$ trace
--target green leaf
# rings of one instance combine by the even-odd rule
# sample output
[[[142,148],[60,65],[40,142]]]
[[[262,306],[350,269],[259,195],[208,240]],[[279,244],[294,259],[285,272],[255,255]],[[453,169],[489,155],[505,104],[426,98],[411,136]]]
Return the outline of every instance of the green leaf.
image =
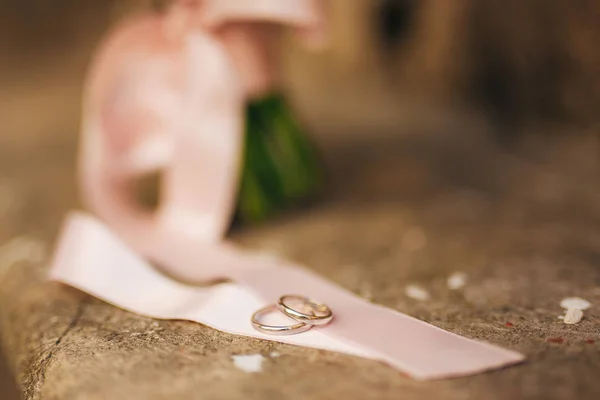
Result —
[[[243,221],[257,222],[266,218],[280,210],[290,207],[305,198],[313,196],[321,186],[321,176],[316,157],[307,136],[302,133],[282,95],[275,94],[250,103],[247,107],[246,136],[243,168],[238,207],[238,213]]]

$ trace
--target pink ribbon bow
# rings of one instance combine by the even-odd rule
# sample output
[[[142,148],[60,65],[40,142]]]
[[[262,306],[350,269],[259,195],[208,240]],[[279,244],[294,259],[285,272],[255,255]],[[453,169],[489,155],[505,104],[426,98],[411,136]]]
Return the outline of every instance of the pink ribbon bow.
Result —
[[[279,24],[297,27],[310,44],[323,36],[322,13],[317,0],[178,0],[164,15],[147,15],[131,20],[116,30],[103,46],[92,67],[85,95],[83,133],[80,166],[84,201],[89,208],[108,223],[138,252],[148,256],[157,248],[179,240],[205,242],[214,242],[222,238],[229,224],[237,194],[244,126],[244,105],[248,98],[269,90],[273,80],[269,51],[272,29],[268,24]],[[132,200],[132,181],[142,175],[161,170],[164,176],[158,211],[150,214]]]

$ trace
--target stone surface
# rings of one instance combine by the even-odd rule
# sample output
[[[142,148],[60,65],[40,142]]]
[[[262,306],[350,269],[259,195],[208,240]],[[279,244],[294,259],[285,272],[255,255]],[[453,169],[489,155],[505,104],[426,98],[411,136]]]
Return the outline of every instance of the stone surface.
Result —
[[[5,364],[4,357],[0,350],[0,395],[3,400],[17,400],[19,397],[19,392],[16,385],[15,381],[9,369]]]
[[[338,354],[224,334],[195,323],[156,321],[122,311],[60,284],[45,282],[47,256],[40,261],[39,240],[50,248],[65,211],[77,206],[74,184],[75,141],[70,135],[22,148],[6,146],[0,148],[0,182],[13,192],[14,206],[0,223],[0,239],[4,243],[17,236],[39,254],[10,256],[0,263],[0,331],[6,356],[26,399],[262,399],[266,398],[363,399],[522,399],[594,399],[600,397],[600,312],[600,200],[597,138],[577,137],[572,143],[524,144],[514,151],[504,151],[482,140],[461,134],[430,137],[425,131],[422,136],[346,142],[323,142],[323,154],[330,170],[331,190],[319,204],[283,216],[264,226],[236,230],[231,237],[243,245],[292,257],[350,290],[458,334],[522,351],[529,358],[525,364],[468,378],[419,383],[380,363]],[[593,304],[580,324],[568,326],[558,319],[561,298],[577,296],[588,300]],[[263,355],[260,372],[248,373],[235,366],[234,355]],[[407,285],[419,285],[431,294],[427,301],[417,301],[405,295]],[[463,288],[449,290],[446,279],[457,271],[469,276]]]

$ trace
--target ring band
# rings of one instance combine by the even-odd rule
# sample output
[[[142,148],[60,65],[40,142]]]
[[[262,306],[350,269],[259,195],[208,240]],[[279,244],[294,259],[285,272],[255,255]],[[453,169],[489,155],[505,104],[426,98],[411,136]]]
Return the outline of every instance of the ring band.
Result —
[[[252,316],[251,321],[254,328],[256,330],[263,333],[273,335],[291,335],[305,332],[311,329],[313,325],[306,324],[303,322],[291,325],[268,325],[264,324],[259,321],[260,317],[271,312],[278,311],[278,306],[272,305],[263,308],[255,312]]]
[[[277,305],[277,309],[289,317],[308,325],[325,325],[330,323],[333,318],[333,311],[326,305],[303,296],[295,295],[285,295],[279,298]],[[292,299],[300,301],[304,305],[309,306],[311,310],[310,314],[298,310],[286,304],[286,301]]]

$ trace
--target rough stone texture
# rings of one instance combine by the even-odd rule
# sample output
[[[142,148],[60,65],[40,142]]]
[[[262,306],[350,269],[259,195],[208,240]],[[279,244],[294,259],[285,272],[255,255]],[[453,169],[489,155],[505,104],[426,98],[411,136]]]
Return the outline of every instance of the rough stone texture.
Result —
[[[600,267],[600,203],[597,137],[582,137],[540,145],[536,140],[508,151],[466,134],[429,135],[425,132],[418,136],[348,142],[324,141],[323,150],[331,175],[332,188],[324,200],[308,209],[294,211],[262,227],[234,231],[233,238],[241,244],[281,254],[302,261],[319,273],[357,293],[451,331],[524,352],[528,358],[526,364],[467,378],[430,382],[415,382],[383,364],[343,355],[224,334],[195,323],[156,321],[124,312],[67,287],[44,281],[46,258],[40,262],[40,248],[31,245],[21,261],[0,260],[0,331],[6,356],[27,399],[262,399],[266,398],[365,399],[530,399],[594,399],[600,397]],[[64,213],[77,205],[73,181],[74,139],[68,136],[47,145],[0,147],[0,183],[10,198],[0,226],[0,239],[4,242],[18,235],[28,235],[24,243],[45,243],[49,250]],[[580,296],[593,303],[581,323],[569,327],[558,319],[562,297]],[[262,354],[266,359],[262,373],[249,374],[234,367],[231,355]],[[407,284],[417,284],[431,293],[429,301],[417,301],[404,295]],[[454,291],[447,289],[447,276],[458,271],[468,274],[466,286]]]
[[[19,393],[13,377],[5,363],[3,354],[0,351],[0,393],[2,400],[15,400],[19,398]]]

